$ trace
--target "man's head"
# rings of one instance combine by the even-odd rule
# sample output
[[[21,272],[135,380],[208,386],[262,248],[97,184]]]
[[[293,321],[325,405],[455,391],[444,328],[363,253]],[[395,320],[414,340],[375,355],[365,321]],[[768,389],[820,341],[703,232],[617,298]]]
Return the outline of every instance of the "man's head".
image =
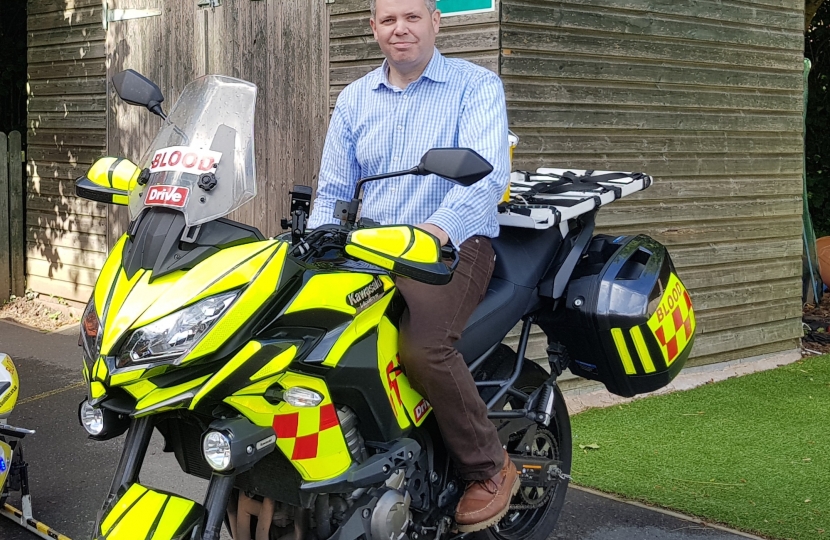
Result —
[[[430,13],[430,14],[436,11],[437,7],[437,0],[423,0],[423,1]],[[377,0],[370,0],[370,9],[372,18],[374,18],[376,12],[376,8]]]
[[[440,12],[436,10],[436,0],[370,0],[372,15],[370,22],[376,40],[390,65],[398,71],[409,71],[414,68],[425,67],[432,57],[435,43],[435,37],[438,32],[440,23]]]

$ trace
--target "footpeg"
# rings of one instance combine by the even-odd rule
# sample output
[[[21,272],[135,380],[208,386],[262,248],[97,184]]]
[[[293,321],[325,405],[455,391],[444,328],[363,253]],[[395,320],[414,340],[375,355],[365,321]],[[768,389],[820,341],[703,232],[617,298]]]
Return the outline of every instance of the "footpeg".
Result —
[[[552,417],[554,408],[554,400],[555,394],[553,384],[545,383],[540,389],[539,395],[535,402],[534,413],[534,420],[539,423],[548,426]]]
[[[556,343],[549,343],[546,351],[548,354],[548,359],[551,370],[551,375],[558,378],[570,364],[570,358],[567,350],[563,345]]]

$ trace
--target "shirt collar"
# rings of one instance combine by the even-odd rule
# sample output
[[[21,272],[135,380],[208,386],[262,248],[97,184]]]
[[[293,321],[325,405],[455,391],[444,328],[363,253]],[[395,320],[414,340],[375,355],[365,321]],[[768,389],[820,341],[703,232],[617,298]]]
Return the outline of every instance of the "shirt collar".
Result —
[[[432,58],[419,78],[426,78],[436,82],[443,83],[448,81],[447,64],[446,60],[435,47]],[[372,73],[373,77],[371,84],[372,90],[376,90],[381,86],[385,86],[391,90],[395,87],[388,81],[388,63],[385,59],[382,66]]]

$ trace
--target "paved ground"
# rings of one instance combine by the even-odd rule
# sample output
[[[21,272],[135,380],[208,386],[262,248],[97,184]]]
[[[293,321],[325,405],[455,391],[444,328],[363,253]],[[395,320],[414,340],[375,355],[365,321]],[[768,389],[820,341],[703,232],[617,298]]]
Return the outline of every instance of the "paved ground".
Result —
[[[740,540],[744,536],[721,530],[638,506],[613,500],[577,489],[569,489],[559,522],[549,539],[613,540]]]
[[[12,424],[38,430],[24,445],[26,458],[29,463],[35,517],[74,540],[89,538],[95,515],[106,494],[120,451],[121,439],[105,442],[89,441],[77,421],[76,410],[85,393],[80,372],[80,353],[75,335],[42,334],[0,321],[0,349],[13,357],[21,375],[21,400],[10,420]],[[742,536],[710,528],[686,520],[573,489],[569,493],[558,525],[550,539],[621,540],[739,540]],[[172,456],[161,452],[159,440],[155,438],[142,473],[142,482],[201,500],[207,483],[182,474]],[[4,540],[30,540],[35,537],[0,516],[0,537]]]

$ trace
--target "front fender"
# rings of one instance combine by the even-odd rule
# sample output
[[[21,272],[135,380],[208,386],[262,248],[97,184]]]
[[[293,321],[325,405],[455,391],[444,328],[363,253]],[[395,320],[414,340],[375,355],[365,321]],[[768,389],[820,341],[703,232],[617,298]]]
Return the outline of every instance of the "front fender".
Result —
[[[137,483],[132,485],[121,494],[103,520],[95,535],[96,540],[182,540],[189,538],[194,528],[202,523],[205,517],[205,509],[200,504],[173,494],[148,488]]]

